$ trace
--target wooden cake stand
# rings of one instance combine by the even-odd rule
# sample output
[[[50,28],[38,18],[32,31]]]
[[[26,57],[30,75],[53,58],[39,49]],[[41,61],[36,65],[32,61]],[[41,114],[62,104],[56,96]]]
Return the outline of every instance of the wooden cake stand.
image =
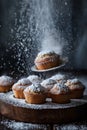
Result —
[[[11,119],[13,119],[17,121],[27,122],[36,123],[64,123],[74,121],[78,121],[76,120],[83,119],[87,114],[87,98],[86,94],[82,99],[75,99],[71,100],[71,102],[67,104],[60,104],[52,103],[49,99],[45,104],[39,105],[31,104],[27,104],[24,99],[18,99],[14,98],[12,91],[11,92],[5,93],[0,93],[0,113],[5,116]]]

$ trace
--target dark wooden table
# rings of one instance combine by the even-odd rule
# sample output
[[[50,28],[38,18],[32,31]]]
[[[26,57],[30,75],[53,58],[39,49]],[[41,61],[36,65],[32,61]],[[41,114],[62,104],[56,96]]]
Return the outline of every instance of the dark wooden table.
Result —
[[[0,115],[0,130],[87,130],[87,120],[77,121],[78,122],[73,122],[66,124],[33,124],[29,123],[19,122],[12,120],[10,120]],[[83,83],[86,87],[85,93],[87,96],[87,74],[77,73],[74,74],[73,72],[73,74],[69,73],[70,77],[72,75],[73,77],[73,75],[79,78]]]

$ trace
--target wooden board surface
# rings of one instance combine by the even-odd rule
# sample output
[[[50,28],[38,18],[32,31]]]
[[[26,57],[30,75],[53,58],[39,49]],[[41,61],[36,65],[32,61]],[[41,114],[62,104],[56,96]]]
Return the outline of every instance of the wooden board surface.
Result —
[[[53,103],[50,101],[48,99],[46,103],[41,105],[29,104],[26,103],[25,100],[21,99],[18,99],[14,98],[12,91],[7,93],[0,93],[0,113],[5,116],[11,119],[13,119],[17,121],[27,122],[36,123],[64,123],[74,121],[85,118],[87,113],[87,96],[85,96],[81,99],[75,99],[71,100],[71,102],[67,104],[59,104]]]

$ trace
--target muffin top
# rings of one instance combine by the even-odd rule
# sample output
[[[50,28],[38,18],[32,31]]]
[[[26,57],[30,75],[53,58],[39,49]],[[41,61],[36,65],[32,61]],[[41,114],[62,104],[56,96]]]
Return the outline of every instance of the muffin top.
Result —
[[[15,83],[12,87],[12,90],[23,90],[27,87],[29,86],[18,85],[18,87]]]
[[[76,84],[81,82],[76,78],[73,79],[70,79],[66,81],[70,84]]]
[[[47,79],[41,82],[41,85],[45,87],[45,86],[49,85],[53,85],[56,84],[56,81],[52,79],[48,78],[50,79]]]
[[[31,75],[26,78],[28,79],[33,83],[39,83],[43,80],[37,75]]]
[[[46,51],[42,51],[38,53],[37,57],[38,57],[42,58],[46,56],[57,55],[53,50],[44,50]]]
[[[44,87],[49,91],[54,85],[55,83],[56,85],[56,81],[52,79],[48,78],[50,79],[47,79],[43,81],[42,81],[41,85]]]
[[[46,61],[50,60],[54,61],[55,58],[59,59],[60,56],[56,53],[53,51],[43,51],[39,53],[38,54],[34,62],[41,62],[42,61],[43,63],[44,59]]]
[[[19,80],[18,81],[16,84],[23,85],[31,85],[32,84],[29,79],[25,78],[23,78]]]
[[[71,79],[67,80],[68,81],[64,84],[67,86],[71,89],[76,89],[85,88],[85,86],[80,82],[82,81],[79,81],[76,77],[75,79]]]
[[[33,84],[31,85],[24,90],[24,92],[37,93],[44,93],[45,92],[45,88],[39,84]]]
[[[69,88],[65,85],[63,84],[65,83],[58,83],[54,85],[54,86],[50,91],[51,93],[56,94],[65,94],[69,92]]]
[[[8,76],[3,76],[5,75],[1,76],[0,77],[0,85],[3,86],[13,85],[14,81],[12,77]]]
[[[57,81],[61,80],[65,80],[65,75],[61,74],[57,74],[53,76],[50,78]]]

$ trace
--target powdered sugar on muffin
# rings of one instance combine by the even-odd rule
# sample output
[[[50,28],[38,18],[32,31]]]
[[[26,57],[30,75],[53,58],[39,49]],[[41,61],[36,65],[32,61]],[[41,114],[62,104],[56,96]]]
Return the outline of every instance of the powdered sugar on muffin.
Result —
[[[31,85],[25,89],[25,92],[28,92],[26,91],[33,93],[40,93],[45,92],[45,88],[43,87],[39,84],[33,84]]]
[[[49,90],[50,89],[54,86],[55,83],[56,85],[56,81],[52,79],[49,78],[49,79],[44,80],[41,84],[41,85]]]
[[[57,83],[57,85],[56,83],[52,89],[51,88],[51,93],[60,94],[65,94],[69,92],[69,91],[68,87],[63,84],[65,83]]]
[[[72,84],[80,83],[80,82],[76,77],[75,79],[72,79],[66,80]]]
[[[25,78],[21,78],[23,79],[18,80],[17,84],[23,85],[27,85],[32,84],[29,79]]]
[[[65,78],[65,75],[61,74],[57,74],[53,76],[50,78],[57,81],[64,80],[65,80],[66,76]]]
[[[29,86],[18,85],[20,86],[13,85],[12,88],[12,90],[23,90],[27,87]]]
[[[14,82],[13,78],[9,76],[0,76],[0,85],[3,86],[12,85]]]
[[[33,83],[39,83],[43,80],[37,75],[31,75],[26,78],[28,79]]]
[[[71,79],[67,80],[68,81],[64,84],[67,86],[71,89],[76,89],[85,88],[85,86],[80,82],[82,81],[79,81],[76,77],[75,79]]]
[[[56,83],[56,81],[52,79],[48,78],[50,79],[45,79],[47,80],[42,81],[41,85],[45,86],[46,85],[52,85]]]
[[[38,53],[37,57],[41,57],[42,58],[47,55],[51,55],[56,54],[53,50],[44,50],[46,51],[42,51]]]

